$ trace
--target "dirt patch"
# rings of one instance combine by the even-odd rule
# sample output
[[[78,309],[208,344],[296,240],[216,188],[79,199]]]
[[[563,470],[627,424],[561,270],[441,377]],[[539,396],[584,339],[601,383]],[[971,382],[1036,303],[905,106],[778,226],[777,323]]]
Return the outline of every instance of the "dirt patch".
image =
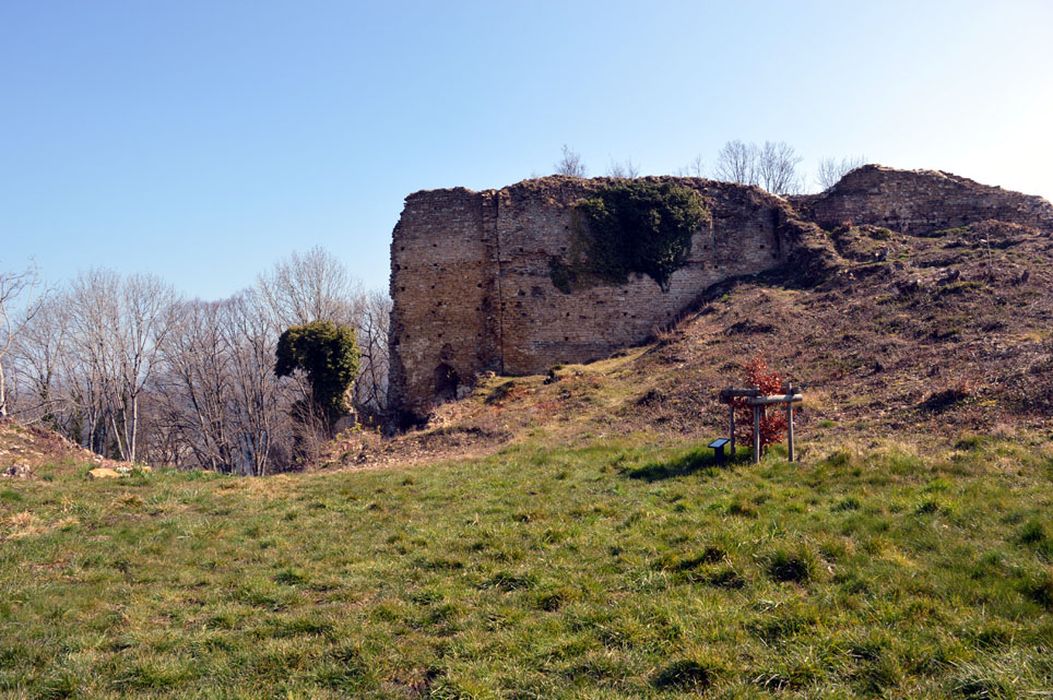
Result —
[[[81,447],[57,433],[39,425],[24,425],[12,419],[0,419],[0,478],[35,478],[41,467],[53,465],[86,465],[113,469],[129,467],[126,463],[107,459]]]

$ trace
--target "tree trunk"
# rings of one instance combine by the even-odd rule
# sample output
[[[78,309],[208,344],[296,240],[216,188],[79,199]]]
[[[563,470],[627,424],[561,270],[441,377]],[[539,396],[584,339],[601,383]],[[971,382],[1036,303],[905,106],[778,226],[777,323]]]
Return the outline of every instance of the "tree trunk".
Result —
[[[5,418],[8,414],[6,392],[6,378],[2,361],[0,364],[0,418]]]

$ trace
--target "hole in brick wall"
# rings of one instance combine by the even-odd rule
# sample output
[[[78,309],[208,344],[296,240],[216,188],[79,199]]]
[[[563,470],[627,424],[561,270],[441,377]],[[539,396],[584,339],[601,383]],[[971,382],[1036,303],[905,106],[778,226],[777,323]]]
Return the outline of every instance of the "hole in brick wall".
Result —
[[[759,247],[762,250],[766,248],[765,244],[760,244]]]
[[[434,374],[435,397],[440,401],[448,401],[456,398],[456,392],[459,381],[459,377],[456,371],[449,365],[445,363],[440,363],[436,368]]]
[[[565,342],[569,342],[569,336],[564,336],[564,340]]]
[[[477,283],[476,287],[481,289],[483,285],[481,284],[483,283]]]
[[[406,291],[406,287],[405,286],[401,286],[400,289],[401,292],[405,292]]]
[[[401,246],[400,249],[401,252],[404,252],[405,250],[405,246]]]

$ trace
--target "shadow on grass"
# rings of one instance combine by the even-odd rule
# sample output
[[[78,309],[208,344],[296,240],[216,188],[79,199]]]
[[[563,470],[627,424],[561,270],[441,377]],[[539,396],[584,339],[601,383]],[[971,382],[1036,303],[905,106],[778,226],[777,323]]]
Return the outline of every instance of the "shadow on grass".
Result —
[[[700,447],[668,460],[651,462],[640,467],[626,470],[624,474],[630,478],[651,482],[697,474],[708,476],[716,473],[718,469],[732,465],[741,459],[741,454],[733,458],[729,457],[723,465],[718,465],[711,449],[704,447]]]

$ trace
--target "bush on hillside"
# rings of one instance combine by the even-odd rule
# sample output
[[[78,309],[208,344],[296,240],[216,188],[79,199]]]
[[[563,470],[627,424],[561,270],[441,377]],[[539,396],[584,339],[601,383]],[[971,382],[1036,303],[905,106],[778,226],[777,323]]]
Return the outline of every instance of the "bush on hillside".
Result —
[[[745,387],[758,388],[762,394],[772,395],[782,393],[784,386],[783,376],[771,369],[763,358],[758,356],[746,362],[742,367],[741,378]],[[760,423],[760,439],[762,452],[766,451],[768,446],[780,442],[784,439],[787,427],[787,418],[784,410],[774,410],[770,406],[762,415]],[[742,444],[751,445],[753,437],[753,408],[747,404],[747,397],[737,397],[731,400],[735,410],[736,437]]]
[[[311,400],[313,407],[324,415],[330,426],[349,410],[348,393],[358,373],[360,355],[353,329],[326,321],[318,321],[291,327],[282,333],[277,346],[274,373],[279,377],[291,376],[297,370],[305,372],[311,388]]]

